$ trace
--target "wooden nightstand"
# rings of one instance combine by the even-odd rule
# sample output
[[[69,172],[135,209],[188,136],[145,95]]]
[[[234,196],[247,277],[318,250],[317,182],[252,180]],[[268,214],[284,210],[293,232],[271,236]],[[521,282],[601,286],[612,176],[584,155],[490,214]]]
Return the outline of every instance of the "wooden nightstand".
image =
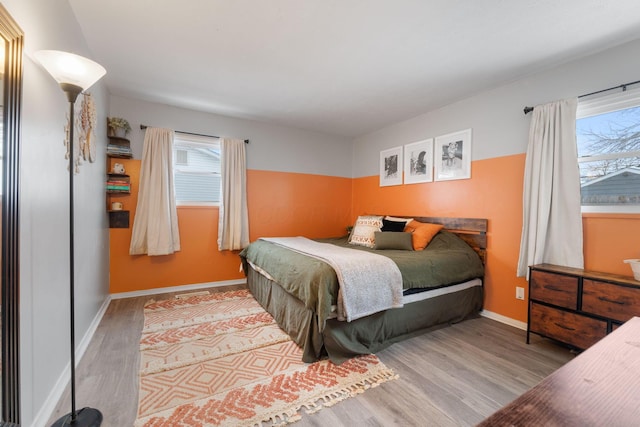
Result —
[[[530,266],[528,319],[527,332],[527,344],[531,333],[554,339],[581,350],[588,348],[620,325],[635,316],[640,316],[640,283],[631,277],[547,264]]]

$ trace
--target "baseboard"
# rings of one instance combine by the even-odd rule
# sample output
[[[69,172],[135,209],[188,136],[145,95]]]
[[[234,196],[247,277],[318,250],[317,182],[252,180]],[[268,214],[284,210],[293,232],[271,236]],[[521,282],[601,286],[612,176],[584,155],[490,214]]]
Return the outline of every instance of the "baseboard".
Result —
[[[522,330],[527,330],[527,323],[516,320],[496,313],[486,310],[482,310],[480,313],[481,316],[509,325]]]
[[[70,360],[56,382],[44,403],[36,415],[30,427],[45,427],[54,411],[70,380],[71,371]],[[88,347],[108,307],[111,300],[111,296],[107,296],[90,325],[88,329],[80,342],[76,344],[76,368]],[[69,407],[69,412],[72,410]]]
[[[221,281],[196,284],[175,286],[171,287],[159,288],[137,291],[110,294],[112,299],[118,299],[154,295],[173,292],[182,292],[202,289],[206,288],[228,286],[246,284],[246,279],[237,279],[233,280]]]

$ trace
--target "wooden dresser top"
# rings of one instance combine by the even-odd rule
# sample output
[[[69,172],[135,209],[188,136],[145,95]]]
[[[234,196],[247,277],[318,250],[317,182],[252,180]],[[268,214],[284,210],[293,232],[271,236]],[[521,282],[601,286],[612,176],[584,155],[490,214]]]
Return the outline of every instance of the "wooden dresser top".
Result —
[[[639,403],[640,389],[640,317],[634,317],[623,325],[546,378],[535,387],[481,423],[480,426],[538,426],[542,425],[555,426],[631,426],[640,425],[640,407]]]
[[[634,280],[633,276],[627,276],[588,270],[576,268],[555,265],[553,264],[538,264],[530,267],[533,270],[544,271],[582,277],[589,279],[607,282],[613,282],[640,287],[640,281]]]

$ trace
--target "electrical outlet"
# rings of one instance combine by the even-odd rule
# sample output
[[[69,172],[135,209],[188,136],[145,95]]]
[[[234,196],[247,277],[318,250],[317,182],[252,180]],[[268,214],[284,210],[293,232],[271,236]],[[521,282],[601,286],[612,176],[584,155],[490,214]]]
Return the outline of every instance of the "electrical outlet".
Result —
[[[522,287],[516,287],[516,299],[523,300],[524,300],[524,288]]]

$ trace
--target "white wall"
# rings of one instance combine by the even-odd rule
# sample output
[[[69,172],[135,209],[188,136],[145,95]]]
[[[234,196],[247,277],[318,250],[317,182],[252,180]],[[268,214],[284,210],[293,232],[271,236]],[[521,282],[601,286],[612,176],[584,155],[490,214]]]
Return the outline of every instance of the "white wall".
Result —
[[[144,134],[140,129],[140,124],[209,135],[226,136],[250,140],[247,150],[247,165],[249,169],[316,174],[343,177],[351,177],[351,143],[349,139],[313,132],[273,125],[251,120],[238,119],[165,105],[115,96],[110,97],[110,116],[122,117],[128,120],[132,127],[132,132],[127,136],[131,141],[135,159],[141,157]]]
[[[23,426],[44,425],[57,401],[58,386],[64,386],[69,377],[62,377],[69,364],[69,184],[64,144],[64,127],[69,106],[65,96],[51,77],[31,59],[33,52],[42,49],[64,50],[91,57],[74,16],[66,0],[4,0],[3,4],[25,32],[24,78],[23,87],[20,218],[21,267],[20,271],[21,301],[21,413]],[[76,344],[79,344],[108,296],[108,224],[105,210],[104,177],[106,166],[106,113],[108,109],[108,97],[104,86],[99,84],[90,91],[94,96],[98,113],[97,143],[99,156],[96,162],[83,164],[75,183]]]
[[[547,72],[534,75],[505,85],[382,129],[354,140],[353,177],[378,175],[379,151],[386,149],[472,127],[472,160],[478,160],[522,153],[526,152],[530,115],[523,115],[523,108],[561,99],[578,96],[640,79],[640,39],[633,42],[578,60],[563,65]]]

